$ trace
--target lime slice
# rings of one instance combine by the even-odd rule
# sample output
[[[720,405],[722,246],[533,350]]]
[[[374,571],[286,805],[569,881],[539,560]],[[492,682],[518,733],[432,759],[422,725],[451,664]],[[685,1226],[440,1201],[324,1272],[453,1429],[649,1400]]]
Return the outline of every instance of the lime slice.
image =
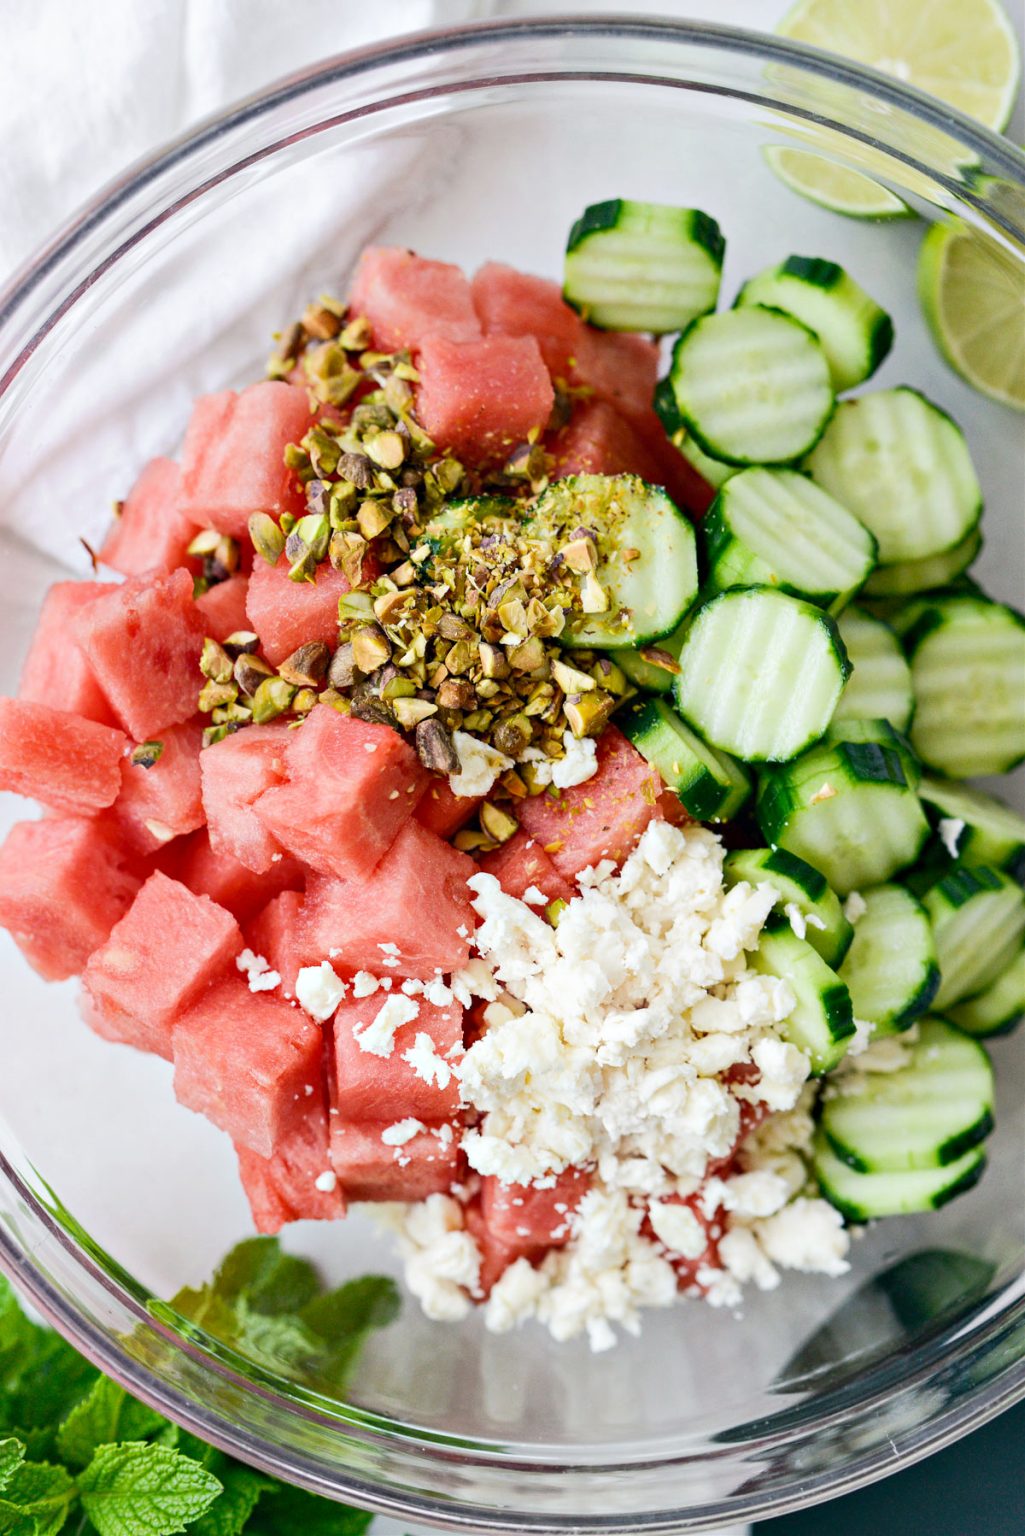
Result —
[[[894,193],[864,173],[843,166],[816,152],[783,145],[769,145],[764,150],[765,158],[775,173],[788,187],[830,211],[859,219],[889,219],[914,217],[912,210]]]
[[[776,29],[782,35],[868,65],[927,92],[997,131],[1005,127],[1013,108],[1019,77],[1018,45],[1000,0],[798,0]]]
[[[929,327],[945,359],[960,376],[983,394],[1019,410],[1025,410],[1025,274],[1021,265],[990,238],[960,226],[935,224],[928,232],[921,247],[918,268],[919,295]]]

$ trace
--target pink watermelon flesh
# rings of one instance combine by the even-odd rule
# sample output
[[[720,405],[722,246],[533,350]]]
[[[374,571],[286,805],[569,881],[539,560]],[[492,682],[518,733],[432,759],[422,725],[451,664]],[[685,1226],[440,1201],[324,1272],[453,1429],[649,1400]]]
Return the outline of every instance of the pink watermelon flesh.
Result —
[[[70,814],[92,814],[111,805],[120,790],[121,764],[128,744],[124,732],[47,705],[0,697],[0,788],[35,799],[53,809]]]
[[[253,918],[245,930],[246,943],[254,954],[265,959],[271,969],[277,972],[281,978],[282,995],[294,996],[298,971],[306,965],[319,962],[304,948],[301,916],[303,897],[301,891],[289,889],[280,893],[268,902]]]
[[[650,482],[660,483],[660,467],[643,439],[631,424],[603,399],[592,399],[576,403],[569,423],[546,439],[546,445],[555,460],[554,475],[633,473]]]
[[[475,465],[500,462],[533,431],[545,428],[554,400],[551,382],[535,338],[494,336],[458,343],[434,335],[424,340],[418,360],[417,415],[424,428],[439,447],[452,450],[463,461]]]
[[[285,755],[287,782],[264,792],[254,803],[255,815],[277,843],[317,871],[351,881],[366,878],[383,857],[412,813],[427,783],[427,773],[406,741],[387,726],[370,724],[323,706],[313,709],[300,730],[291,733]]]
[[[573,361],[581,348],[586,327],[578,313],[563,301],[560,287],[556,282],[531,275],[497,262],[489,262],[480,268],[472,280],[473,301],[485,335],[537,338],[546,366],[553,378],[565,383],[572,381],[574,370]]]
[[[659,370],[659,353],[657,344],[647,338],[631,333],[603,332],[585,325],[576,356],[573,383],[585,385],[631,420],[645,418],[651,411]]]
[[[528,1185],[504,1184],[492,1176],[486,1176],[481,1182],[481,1212],[483,1220],[494,1240],[517,1256],[529,1256],[567,1243],[571,1235],[570,1219],[590,1185],[590,1174],[578,1168],[569,1168],[557,1176],[553,1187],[541,1189]]]
[[[363,251],[357,267],[349,299],[349,314],[368,318],[376,347],[387,351],[402,348],[418,349],[428,335],[455,341],[470,341],[480,336],[481,330],[473,305],[469,282],[457,265],[424,259],[400,247],[368,247]]]
[[[466,1227],[475,1240],[481,1256],[478,1290],[481,1299],[487,1298],[496,1282],[504,1272],[521,1254],[516,1248],[511,1248],[497,1240],[485,1222],[478,1199],[465,1208],[464,1216]]]
[[[205,748],[200,755],[203,801],[211,847],[218,854],[225,853],[259,875],[271,870],[283,848],[253,810],[257,799],[272,786],[280,784],[285,772],[285,750],[290,736],[283,724],[276,724],[249,726]]]
[[[143,885],[126,915],[116,924],[105,944],[92,954],[83,974],[83,985],[105,1025],[109,1037],[170,1059],[172,1026],[185,1010],[231,966],[242,947],[242,934],[233,916],[204,896],[195,895],[180,883],[156,871]]]
[[[263,652],[273,666],[277,666],[301,645],[319,641],[334,647],[338,641],[339,622],[338,598],[351,590],[345,575],[326,564],[319,567],[316,582],[294,582],[288,577],[289,561],[283,556],[274,568],[261,558],[257,558],[249,581],[246,603],[247,627],[259,635]]]
[[[163,727],[180,723],[194,715],[199,688],[198,658],[202,647],[203,626],[192,597],[193,580],[185,569],[145,582],[132,578],[108,589],[80,610],[71,623],[71,636],[82,648],[99,683],[122,725],[136,741],[154,738]]]
[[[706,1235],[707,1246],[697,1258],[686,1258],[681,1255],[670,1253],[666,1255],[677,1275],[678,1289],[692,1295],[701,1295],[707,1287],[697,1278],[702,1271],[722,1269],[717,1246],[723,1231],[723,1211],[720,1206],[710,1214],[706,1211],[706,1193],[703,1187],[690,1196],[668,1195],[664,1203],[685,1205],[699,1221]],[[649,1240],[658,1243],[658,1238],[646,1217],[640,1233]]]
[[[252,1211],[254,1224],[260,1233],[275,1235],[286,1224],[300,1219],[333,1220],[345,1216],[345,1200],[330,1164],[327,1109],[323,1102],[308,1108],[304,1117],[284,1139],[268,1159],[240,1144],[236,1145],[241,1180]]]
[[[211,1120],[237,1143],[266,1159],[300,1132],[312,1105],[323,1100],[323,1041],[321,1030],[297,1007],[275,993],[251,993],[245,981],[237,976],[207,991],[191,1009],[179,1016],[173,1031],[174,1086],[178,1102]]]
[[[221,642],[230,635],[250,629],[247,608],[249,578],[243,574],[235,574],[224,581],[217,583],[196,599],[196,607],[200,614],[205,634]]]
[[[129,845],[142,854],[152,852],[203,825],[205,817],[201,794],[200,757],[203,727],[196,721],[167,728],[161,734],[162,752],[156,762],[149,768],[133,763],[129,756],[121,762],[122,788],[115,804],[115,815],[122,827]]]
[[[574,886],[560,874],[540,843],[521,828],[508,842],[481,859],[481,868],[498,879],[503,891],[521,900],[528,888],[533,887],[541,892],[549,903],[556,900],[570,901],[577,893]]]
[[[432,1127],[419,1133],[400,1147],[389,1146],[381,1140],[381,1133],[394,1121],[388,1120],[366,1125],[346,1125],[332,1118],[330,1149],[331,1160],[344,1194],[349,1201],[417,1201],[450,1189],[459,1172],[458,1133],[454,1130],[450,1141],[443,1142]]]
[[[369,970],[376,974],[431,978],[437,969],[447,973],[460,969],[469,958],[469,938],[475,922],[466,881],[476,868],[475,862],[412,820],[403,829],[388,852],[366,880],[347,882],[310,874],[302,920],[309,951],[321,958],[332,956],[341,971]],[[382,944],[395,946],[397,954],[381,949]],[[397,963],[384,966],[384,955]]]
[[[657,803],[664,787],[658,774],[614,726],[607,727],[597,742],[597,774],[555,798],[547,793],[520,801],[519,808],[521,827],[542,846],[560,874],[568,880],[604,859],[621,862],[651,820],[662,816]]]
[[[6,927],[33,968],[47,980],[63,980],[80,972],[93,952],[99,948],[128,909],[141,883],[115,828],[106,821],[80,818],[48,818],[14,825],[0,848],[0,926]]]
[[[418,1035],[426,1034],[433,1043],[435,1053],[448,1064],[462,1048],[462,1007],[456,1002],[437,1008],[421,996],[410,999],[420,1008],[417,1017],[397,1030],[391,1055],[383,1057],[361,1049],[356,1034],[370,1024],[391,993],[381,990],[367,998],[344,1001],[335,1014],[333,1027],[335,1079],[333,1102],[341,1122],[355,1123],[412,1117],[428,1122],[451,1118],[459,1108],[459,1091],[455,1076],[442,1073],[427,1082],[404,1057]]]
[[[480,797],[458,796],[452,791],[446,778],[432,774],[426,790],[420,799],[414,814],[416,821],[442,838],[449,838],[472,818],[481,803]]]
[[[239,392],[225,391],[197,399],[185,436],[182,452],[183,508],[192,522],[201,527],[210,526],[239,539],[246,533],[249,516],[258,509],[277,516],[284,512],[300,514],[304,508],[303,490],[293,472],[284,465],[285,447],[302,439],[311,424],[311,413],[305,390],[279,381],[262,381]]]
[[[56,699],[70,711],[102,724],[117,725],[117,720],[83,652],[69,633],[72,617],[96,598],[112,591],[109,583],[67,581],[54,584],[46,594],[20,680],[18,696],[22,701],[50,704]]]
[[[272,863],[264,874],[252,871],[224,850],[216,852],[212,849],[206,829],[202,828],[183,841],[165,871],[197,894],[205,894],[230,911],[243,924],[282,891],[302,892],[305,873],[299,863],[285,854]]]
[[[179,466],[168,458],[155,458],[146,465],[126,500],[99,553],[102,563],[126,576],[141,575],[153,571],[168,573],[188,564],[187,547],[197,531],[182,509],[182,478]]]

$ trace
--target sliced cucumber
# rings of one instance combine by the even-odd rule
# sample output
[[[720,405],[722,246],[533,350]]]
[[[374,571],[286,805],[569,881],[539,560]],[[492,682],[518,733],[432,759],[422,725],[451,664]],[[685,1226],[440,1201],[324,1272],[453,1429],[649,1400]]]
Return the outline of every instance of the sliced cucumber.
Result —
[[[792,1012],[777,1028],[783,1038],[809,1054],[813,1074],[819,1075],[831,1071],[845,1055],[848,1041],[856,1031],[848,991],[837,975],[808,942],[797,937],[787,920],[771,918],[761,933],[757,951],[748,958],[751,969],[786,980],[797,999]]]
[[[982,865],[973,869],[958,866],[929,890],[922,899],[933,926],[942,981],[934,1002],[940,1012],[987,987],[1011,962],[1025,936],[1025,891],[1005,875]]]
[[[1018,881],[1025,881],[1025,818],[993,796],[967,785],[923,777],[919,787],[920,798],[926,803],[927,812],[945,835],[947,852],[967,866],[986,865],[1005,872]]]
[[[596,328],[664,334],[681,330],[694,319],[716,308],[725,242],[716,220],[698,210],[623,199],[615,199],[589,206],[573,226],[568,239],[564,271],[563,297]]]
[[[768,587],[737,588],[720,594],[700,608],[690,625],[682,647],[675,693],[680,712],[709,743],[747,762],[786,761],[820,737],[827,726],[851,669],[833,620],[820,609]]]
[[[692,526],[664,491],[632,475],[579,475],[552,482],[538,500],[533,520],[557,544],[567,543],[581,526],[596,532],[599,564],[593,575],[607,605],[602,612],[584,613],[567,624],[560,639],[567,645],[608,649],[642,645],[673,633],[693,601],[698,587],[695,540]]]
[[[743,880],[755,886],[764,883],[772,885],[780,895],[773,910],[789,917],[786,908],[794,908],[804,920],[806,940],[832,968],[838,967],[851,943],[855,931],[844,915],[839,899],[822,874],[804,860],[782,848],[739,849],[728,854],[724,862],[724,879],[729,886]]]
[[[496,528],[520,526],[522,519],[521,505],[511,498],[489,495],[449,501],[429,520],[424,531],[425,540],[435,552],[451,548],[473,527],[485,523]]]
[[[736,307],[759,304],[791,314],[816,334],[827,358],[834,390],[841,394],[867,379],[887,356],[893,343],[894,327],[889,315],[837,264],[827,259],[790,256],[782,264],[765,270],[744,284],[735,302]]]
[[[983,1038],[1010,1032],[1025,1016],[1025,945],[1023,945],[996,978],[984,990],[947,1009],[947,1016],[959,1029],[976,1038]]]
[[[926,909],[909,891],[898,885],[884,884],[860,892],[866,907],[855,928],[853,942],[838,972],[850,991],[855,1018],[874,1024],[873,1039],[905,1030],[929,1009],[941,982],[932,927]]]
[[[945,1167],[898,1172],[861,1173],[838,1158],[821,1131],[815,1145],[813,1171],[823,1195],[850,1222],[861,1223],[878,1218],[922,1212],[939,1208],[977,1183],[985,1168],[986,1158],[982,1146],[976,1146]]]
[[[928,824],[898,748],[873,741],[836,741],[813,747],[790,764],[764,772],[759,789],[756,815],[766,841],[796,853],[821,871],[840,896],[887,881],[895,872],[913,863],[928,835]]]
[[[709,747],[686,726],[669,704],[658,698],[628,704],[616,718],[624,733],[637,749],[658,771],[665,784],[676,793],[688,814],[698,820],[722,822],[731,819],[751,795],[751,778],[739,763]]]
[[[875,563],[875,539],[853,515],[805,476],[792,470],[752,467],[733,475],[720,491],[699,527],[705,555],[705,590],[710,593],[738,586],[765,584],[802,597],[836,614],[865,580]]]
[[[971,530],[962,541],[949,550],[925,559],[877,566],[867,580],[864,590],[869,596],[896,596],[913,594],[945,587],[965,572],[974,561],[982,546],[981,530],[977,527]]]
[[[798,321],[777,311],[754,306],[707,316],[693,322],[675,344],[669,377],[681,421],[703,452],[716,459],[736,464],[787,464],[810,452],[822,433],[833,409],[834,399],[826,358],[814,335]]]
[[[663,694],[672,693],[675,678],[679,672],[679,655],[690,619],[686,616],[673,633],[637,650],[622,648],[615,652],[615,661],[628,679],[638,687],[650,693]]]
[[[965,778],[1006,772],[1025,757],[1025,710],[1022,705],[1025,682],[1025,618],[1008,607],[973,595],[950,595],[924,604],[903,640],[910,662],[917,709],[911,731],[912,744],[924,763],[950,778]]]
[[[921,765],[907,737],[886,718],[852,718],[832,721],[824,734],[824,743],[876,744],[896,751],[900,758],[908,784],[917,790],[921,777]]]
[[[901,732],[908,730],[914,705],[910,670],[898,640],[889,626],[860,607],[852,605],[838,617],[838,628],[853,670],[834,713],[834,723],[854,719],[885,719]]]
[[[902,386],[842,402],[806,463],[815,481],[852,511],[877,538],[881,563],[921,560],[952,549],[963,541],[977,525],[982,511],[981,489],[961,430],[946,413],[912,388]]]

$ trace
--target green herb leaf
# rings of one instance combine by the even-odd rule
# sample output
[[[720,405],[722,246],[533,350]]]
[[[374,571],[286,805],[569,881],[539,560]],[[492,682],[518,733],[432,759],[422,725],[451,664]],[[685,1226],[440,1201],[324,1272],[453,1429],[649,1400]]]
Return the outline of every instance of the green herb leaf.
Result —
[[[0,1441],[0,1493],[6,1488],[16,1470],[24,1461],[26,1452],[24,1444],[20,1440],[13,1438],[8,1438]]]
[[[229,1301],[245,1298],[252,1310],[271,1315],[296,1313],[321,1290],[321,1283],[315,1267],[307,1261],[282,1252],[278,1240],[268,1237],[254,1237],[236,1245],[218,1268],[210,1288],[217,1295]]]
[[[318,1349],[306,1369],[322,1389],[338,1393],[343,1390],[357,1355],[370,1331],[389,1325],[397,1315],[401,1304],[396,1284],[389,1277],[367,1275],[316,1298],[305,1306],[300,1314],[301,1321],[318,1339]]]
[[[39,1463],[24,1462],[14,1470],[0,1496],[0,1533],[4,1536],[55,1536],[65,1524],[76,1491],[74,1483],[62,1467]]]
[[[101,1536],[173,1536],[206,1512],[223,1489],[219,1480],[208,1471],[180,1453],[161,1446],[138,1442],[100,1447],[78,1482],[84,1511]]]
[[[120,1441],[141,1441],[165,1427],[167,1422],[162,1416],[137,1401],[111,1380],[102,1377],[97,1379],[88,1393],[72,1410],[58,1432],[57,1445],[61,1458],[76,1469],[86,1466],[100,1446]]]
[[[12,1286],[0,1275],[0,1432],[17,1429],[33,1455],[48,1456],[53,1446],[53,1430],[100,1374],[58,1335],[29,1321],[21,1310]]]
[[[282,1487],[279,1492],[262,1500],[247,1529],[247,1536],[362,1536],[369,1529],[372,1514],[334,1503],[291,1487]]]
[[[265,1492],[276,1492],[280,1485],[259,1473],[218,1453],[210,1469],[222,1484],[223,1491],[200,1519],[189,1527],[189,1536],[238,1536],[247,1529],[250,1517]]]

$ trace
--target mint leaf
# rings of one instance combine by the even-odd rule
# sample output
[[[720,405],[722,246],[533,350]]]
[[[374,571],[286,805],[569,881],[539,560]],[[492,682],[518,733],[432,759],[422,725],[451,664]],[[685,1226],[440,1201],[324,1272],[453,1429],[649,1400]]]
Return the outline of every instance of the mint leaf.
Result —
[[[282,1252],[278,1239],[271,1237],[254,1237],[237,1244],[222,1261],[209,1288],[216,1295],[230,1302],[244,1299],[252,1310],[269,1315],[295,1314],[321,1290],[321,1283],[315,1267],[307,1261]]]
[[[189,1536],[238,1536],[248,1529],[248,1521],[264,1492],[277,1490],[278,1484],[249,1468],[219,1455],[219,1460],[210,1468],[222,1484],[223,1491],[200,1519],[189,1527]]]
[[[10,1481],[16,1469],[21,1465],[25,1458],[25,1448],[20,1440],[13,1438],[0,1440],[0,1493],[4,1490]]]
[[[279,1492],[262,1500],[246,1530],[246,1536],[364,1536],[373,1518],[371,1514],[329,1501],[291,1487],[282,1487]]]
[[[194,1461],[167,1447],[135,1442],[101,1447],[79,1479],[78,1486],[84,1511],[100,1536],[174,1536],[206,1511],[223,1489],[218,1479]]]
[[[395,1319],[400,1307],[398,1289],[389,1277],[367,1276],[352,1281],[315,1299],[304,1307],[300,1315],[302,1322],[317,1336],[318,1350],[306,1367],[311,1380],[323,1390],[334,1393],[343,1392],[356,1357],[370,1331],[385,1326]]]
[[[58,1431],[56,1444],[61,1458],[76,1469],[86,1466],[100,1446],[120,1441],[136,1441],[145,1439],[165,1427],[167,1422],[160,1415],[134,1399],[113,1381],[102,1377],[97,1379],[88,1393],[72,1410]]]
[[[55,1536],[65,1524],[76,1491],[74,1483],[63,1468],[42,1463],[22,1462],[9,1478],[0,1496],[0,1532],[5,1536]]]

